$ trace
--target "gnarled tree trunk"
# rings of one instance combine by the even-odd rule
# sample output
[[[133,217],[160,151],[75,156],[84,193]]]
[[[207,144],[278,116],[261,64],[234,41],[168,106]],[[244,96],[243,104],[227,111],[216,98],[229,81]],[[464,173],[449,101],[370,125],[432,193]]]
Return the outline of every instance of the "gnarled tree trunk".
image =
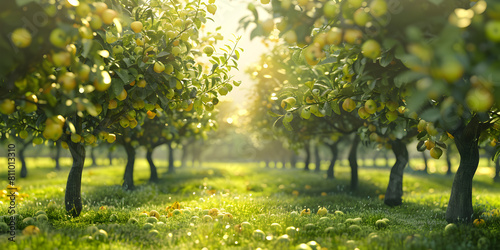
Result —
[[[332,156],[327,173],[327,178],[330,179],[334,179],[334,167],[338,158],[338,141],[331,144],[326,144],[329,146]]]
[[[391,170],[389,183],[385,194],[384,203],[389,206],[397,206],[402,204],[403,188],[403,179],[404,169],[408,163],[409,157],[407,149],[405,144],[400,140],[396,140],[392,142],[392,149],[395,155],[396,161]]]
[[[123,145],[125,149],[127,156],[127,162],[126,166],[123,180],[124,180],[122,187],[126,190],[131,190],[135,189],[134,182],[133,174],[134,170],[135,156],[136,153],[134,147],[129,143],[124,143]]]
[[[359,180],[358,173],[357,152],[358,145],[360,141],[359,135],[355,135],[349,154],[348,159],[350,165],[351,171],[351,180],[350,187],[351,191],[356,191],[358,187]]]
[[[151,172],[149,181],[152,182],[157,182],[158,180],[157,168],[156,167],[153,161],[152,155],[154,150],[152,147],[147,149],[146,158],[150,166],[150,172]]]
[[[70,215],[74,217],[78,217],[81,212],[82,208],[81,191],[81,182],[86,152],[84,144],[78,143],[74,143],[70,140],[67,141],[72,158],[73,162],[68,178],[66,186],[65,197],[65,206],[66,210]]]
[[[314,145],[314,149],[315,165],[315,172],[319,172],[320,171],[321,163],[321,159],[319,153],[319,143],[317,143]]]
[[[168,171],[169,173],[173,173],[175,172],[174,163],[174,153],[171,142],[169,142],[167,143],[168,149],[168,155]]]
[[[446,213],[446,220],[449,222],[468,222],[472,221],[473,212],[472,199],[472,186],[473,178],[478,167],[479,160],[478,139],[480,132],[479,125],[479,121],[477,117],[473,117],[466,127],[463,126],[453,133],[455,143],[460,155],[460,160],[459,167],[455,175],[453,183],[449,202]]]

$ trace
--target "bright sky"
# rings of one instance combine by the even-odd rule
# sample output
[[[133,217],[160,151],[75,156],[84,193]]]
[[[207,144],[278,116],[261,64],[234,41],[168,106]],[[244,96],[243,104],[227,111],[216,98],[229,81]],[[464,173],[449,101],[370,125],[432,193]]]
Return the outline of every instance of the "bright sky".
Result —
[[[214,16],[206,14],[215,20],[215,22],[207,21],[207,31],[214,30],[217,26],[221,26],[220,33],[224,36],[224,40],[233,39],[233,33],[237,36],[242,36],[238,46],[244,49],[244,51],[238,61],[240,71],[239,72],[235,70],[231,72],[235,80],[243,81],[240,86],[233,89],[227,96],[235,101],[235,105],[242,107],[243,101],[238,100],[245,100],[252,88],[253,83],[249,76],[245,72],[246,68],[259,60],[261,54],[268,49],[261,43],[261,38],[256,38],[250,42],[250,35],[251,29],[237,31],[239,24],[239,20],[243,17],[252,14],[247,8],[248,2],[253,1],[256,5],[260,4],[260,1],[250,0],[216,0],[217,11]]]

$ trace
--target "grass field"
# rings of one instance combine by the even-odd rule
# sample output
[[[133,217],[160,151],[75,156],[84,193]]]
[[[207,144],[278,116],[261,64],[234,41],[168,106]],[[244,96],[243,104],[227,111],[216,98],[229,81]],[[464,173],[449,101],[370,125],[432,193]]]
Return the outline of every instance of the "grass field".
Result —
[[[123,164],[107,167],[86,167],[83,176],[83,198],[84,208],[79,218],[69,218],[63,208],[65,182],[69,171],[68,166],[55,173],[50,159],[29,159],[29,177],[17,181],[23,201],[19,202],[16,212],[20,215],[15,243],[9,242],[7,232],[0,233],[0,249],[205,249],[314,249],[313,240],[324,249],[495,249],[500,245],[500,214],[491,211],[500,207],[500,183],[493,183],[490,175],[491,169],[481,166],[475,178],[474,187],[474,203],[475,217],[484,219],[485,223],[479,226],[463,225],[445,230],[447,224],[444,217],[453,178],[440,174],[427,175],[410,171],[404,177],[404,205],[394,208],[386,207],[380,198],[384,194],[389,174],[389,168],[360,168],[360,189],[353,193],[348,190],[350,173],[345,161],[336,168],[336,180],[326,180],[324,173],[305,172],[299,169],[266,169],[255,163],[205,163],[203,168],[178,168],[175,174],[166,173],[166,162],[158,162],[161,183],[148,184],[149,168],[145,160],[136,160],[135,180],[138,187],[136,191],[123,191],[120,186],[124,168]],[[41,231],[38,235],[23,235],[22,229],[33,222]],[[34,216],[40,209],[46,212],[49,221],[43,221],[43,216],[33,220],[25,219]],[[158,222],[141,213],[157,210],[160,216]],[[0,207],[0,215],[7,215],[8,205],[4,198]],[[0,178],[3,188],[7,185],[6,172],[2,171]],[[166,209],[179,201],[180,210]],[[66,167],[71,162],[67,159],[62,162]],[[303,213],[303,209],[310,209],[309,215]],[[309,246],[301,245],[309,242]]]

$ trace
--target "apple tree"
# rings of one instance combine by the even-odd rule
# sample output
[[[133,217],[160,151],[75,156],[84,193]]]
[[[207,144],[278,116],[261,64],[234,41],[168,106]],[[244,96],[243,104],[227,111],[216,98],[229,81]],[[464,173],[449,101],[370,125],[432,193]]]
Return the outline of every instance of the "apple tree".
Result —
[[[269,9],[275,18],[262,22],[257,21],[258,15],[254,14],[257,28],[253,31],[253,35],[266,35],[273,31],[275,19],[276,27],[289,45],[298,44],[293,49],[297,58],[302,58],[314,69],[325,64],[333,64],[332,70],[325,76],[324,103],[331,102],[344,103],[354,100],[360,118],[379,122],[373,137],[383,135],[393,137],[399,141],[411,136],[416,127],[419,132],[416,138],[421,141],[417,148],[421,150],[429,149],[432,157],[439,158],[446,147],[444,141],[453,138],[462,160],[455,178],[446,217],[448,221],[472,220],[472,180],[479,160],[478,141],[498,138],[498,97],[498,74],[492,69],[499,62],[495,55],[498,49],[498,4],[493,1],[426,1],[422,2],[402,1],[390,4],[384,0],[361,1],[357,0],[343,1],[299,1],[296,7],[288,1],[272,1]],[[251,18],[242,20],[244,26],[252,22]],[[366,131],[360,130],[361,135],[366,138]],[[391,181],[395,175],[391,171]]]
[[[227,85],[229,80],[227,73],[236,61],[230,56],[217,57],[216,63],[211,66],[195,61],[203,52],[210,56],[213,52],[212,44],[221,37],[202,39],[203,25],[215,11],[212,4],[206,4],[199,1],[177,3],[158,1],[146,4],[130,1],[125,5],[100,2],[89,3],[85,1],[57,1],[36,0],[10,2],[6,14],[1,16],[1,21],[7,35],[2,34],[1,45],[12,49],[5,50],[7,63],[1,66],[1,78],[0,111],[4,120],[2,131],[22,131],[29,127],[33,129],[34,143],[41,143],[45,140],[62,141],[67,144],[73,159],[73,164],[68,178],[65,200],[66,210],[73,216],[78,216],[82,210],[81,191],[81,179],[85,156],[85,144],[90,145],[103,141],[113,143],[117,136],[112,125],[122,122],[131,109],[143,113],[160,109],[168,110],[194,103],[195,108],[213,108],[213,103],[205,104],[199,101],[201,95],[221,85]],[[30,26],[22,21],[40,21]],[[137,119],[129,121],[134,126],[139,125]]]

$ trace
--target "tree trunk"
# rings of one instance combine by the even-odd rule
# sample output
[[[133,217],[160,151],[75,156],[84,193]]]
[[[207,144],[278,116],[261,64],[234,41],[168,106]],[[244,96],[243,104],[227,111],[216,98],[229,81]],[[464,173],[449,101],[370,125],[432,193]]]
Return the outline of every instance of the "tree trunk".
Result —
[[[109,164],[111,167],[113,158],[112,155],[112,151],[110,150],[108,150],[108,154]]]
[[[27,145],[22,145],[24,146],[20,148],[19,151],[18,156],[19,154],[19,159],[21,162],[21,170],[20,177],[22,178],[26,178],[28,174],[28,172],[27,168],[24,154],[26,146]]]
[[[153,153],[154,148],[148,148],[146,155],[146,158],[150,166],[150,170],[151,174],[150,173],[150,178],[149,182],[157,182],[158,180],[157,168],[156,167],[153,161],[152,155]]]
[[[402,204],[403,188],[403,179],[404,169],[408,163],[409,157],[407,149],[405,144],[400,140],[396,140],[392,142],[392,149],[395,155],[396,161],[391,170],[389,183],[385,194],[384,203],[389,206],[397,206]]]
[[[448,145],[446,153],[446,157],[447,167],[446,175],[452,175],[452,172],[451,167],[452,169],[451,160],[451,149],[450,145]]]
[[[327,178],[330,179],[334,179],[334,168],[336,161],[338,157],[338,142],[334,142],[334,143],[328,145],[332,154],[332,157],[330,162],[329,167],[327,171]]]
[[[500,182],[500,156],[495,162],[495,171],[494,182]]]
[[[182,168],[186,167],[186,163],[189,150],[188,152],[188,150],[189,144],[185,144],[187,145],[184,145],[182,149],[181,162],[181,168]]]
[[[174,163],[174,151],[172,147],[171,142],[167,143],[169,153],[168,160],[168,171],[169,173],[173,173],[175,172]]]
[[[61,171],[60,162],[60,157],[61,147],[61,143],[62,142],[58,141],[56,143],[56,154],[54,158],[55,164],[55,170],[59,171],[60,169]]]
[[[320,170],[321,165],[321,161],[319,153],[319,143],[317,143],[314,145],[314,149],[315,165],[315,172],[319,172]]]
[[[97,166],[97,164],[95,154],[95,147],[91,146],[91,150],[90,153],[92,162],[91,166]]]
[[[309,171],[310,170],[309,168],[310,160],[311,156],[310,147],[309,143],[306,143],[304,148],[305,150],[306,155],[304,163],[305,163],[304,171],[305,169],[305,171]]]
[[[423,152],[422,153],[424,164],[424,170],[422,170],[423,173],[428,174],[428,159],[425,151]]]
[[[265,168],[270,168],[269,160],[265,160]]]
[[[123,179],[124,181],[122,186],[124,190],[131,190],[135,189],[134,182],[133,174],[134,170],[135,156],[136,153],[134,147],[129,143],[124,143],[123,145],[125,149],[127,156],[127,162]]]
[[[86,150],[84,145],[80,143],[74,143],[70,140],[67,141],[73,161],[73,162],[68,178],[66,186],[65,197],[65,203],[66,211],[72,216],[77,218],[80,214],[82,209],[81,190],[81,183],[82,175],[86,153]]]
[[[478,139],[480,132],[479,125],[479,121],[477,117],[473,117],[472,119],[466,127],[462,126],[453,134],[456,146],[460,155],[460,162],[459,167],[455,175],[453,183],[449,202],[446,213],[446,220],[449,222],[468,222],[472,221],[473,212],[472,199],[472,184],[473,178],[478,167],[479,160]]]
[[[359,183],[358,177],[358,173],[357,154],[357,150],[360,139],[358,135],[356,135],[352,143],[348,158],[351,170],[351,181],[350,185],[351,191],[356,191],[358,187],[358,181]]]
[[[292,152],[290,163],[291,164],[291,168],[294,169],[296,168],[297,158],[297,156],[295,152]]]

